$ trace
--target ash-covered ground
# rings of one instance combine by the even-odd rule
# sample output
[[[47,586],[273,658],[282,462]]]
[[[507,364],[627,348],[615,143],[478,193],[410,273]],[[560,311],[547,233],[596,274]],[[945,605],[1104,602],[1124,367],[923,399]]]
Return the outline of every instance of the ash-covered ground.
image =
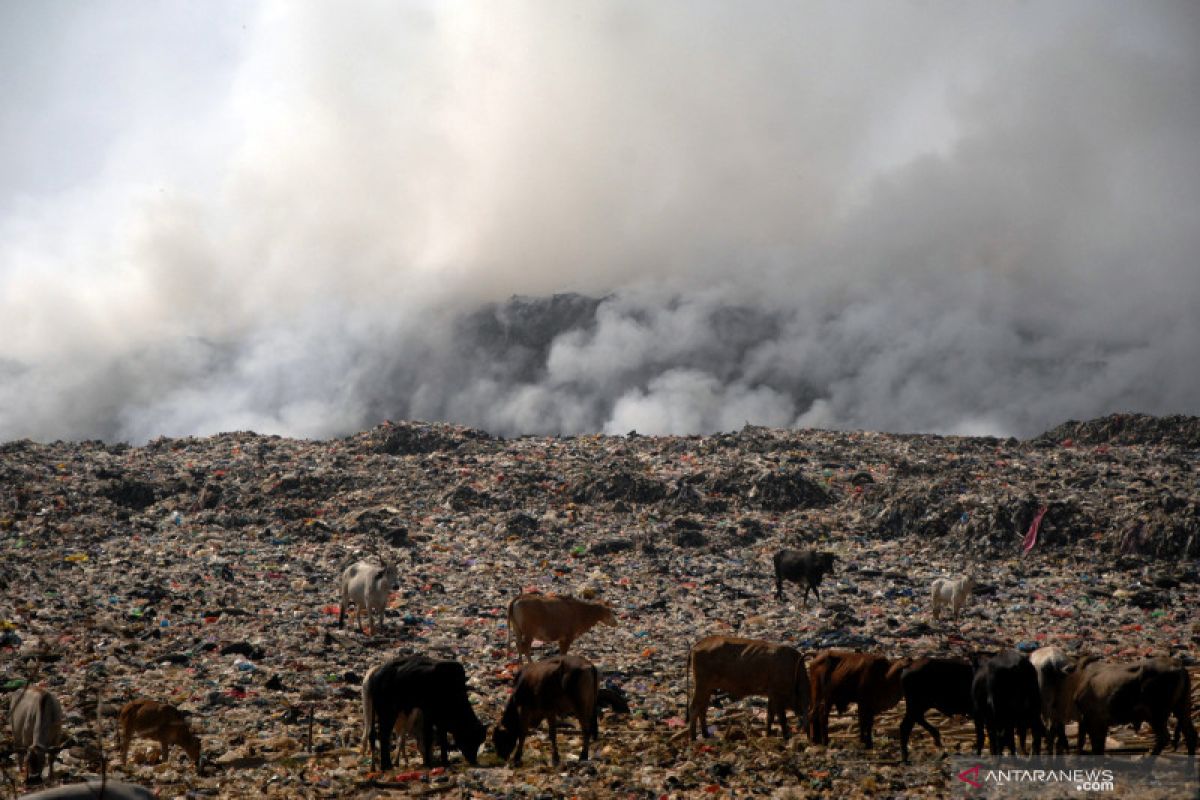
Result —
[[[1167,650],[1194,668],[1200,646],[1200,486],[1200,418],[1124,415],[1065,425],[1029,440],[752,428],[706,437],[593,436],[500,438],[448,425],[388,424],[342,440],[304,441],[245,433],[153,441],[143,447],[86,442],[0,444],[0,643],[6,694],[28,681],[49,687],[63,701],[70,738],[59,759],[60,778],[93,775],[106,755],[109,773],[156,788],[163,797],[373,797],[395,792],[464,796],[581,797],[950,795],[950,766],[920,729],[913,735],[913,764],[900,765],[897,727],[904,703],[877,722],[874,750],[859,746],[852,713],[832,718],[829,748],[764,736],[765,700],[725,701],[709,715],[716,736],[690,746],[683,737],[686,657],[691,642],[712,632],[791,642],[809,658],[825,646],[850,647],[894,655],[951,654],[1050,644],[1119,660]],[[616,609],[619,627],[592,629],[571,650],[596,662],[606,684],[626,692],[632,715],[604,714],[592,761],[578,763],[575,732],[560,734],[564,766],[551,769],[544,729],[529,740],[524,768],[506,768],[488,746],[474,769],[454,753],[449,771],[428,773],[416,763],[376,776],[359,752],[361,677],[371,665],[403,651],[455,658],[465,665],[477,714],[490,725],[498,719],[517,665],[506,644],[505,607],[522,588],[600,599]],[[138,739],[127,767],[114,764],[116,710],[137,695],[167,701],[191,712],[208,764],[200,777],[176,748],[167,764],[154,764],[158,745]],[[378,549],[398,560],[403,590],[392,597],[385,630],[373,638],[337,623],[336,572],[349,558]],[[775,598],[770,555],[782,547],[821,547],[839,558],[818,602],[802,603],[795,584],[782,604]],[[971,571],[980,583],[961,621],[932,621],[927,603],[931,579]],[[972,748],[973,726],[933,714],[951,754]],[[1111,730],[1120,748],[1146,748],[1148,730]],[[1034,546],[1021,549],[1034,519],[1044,509]]]

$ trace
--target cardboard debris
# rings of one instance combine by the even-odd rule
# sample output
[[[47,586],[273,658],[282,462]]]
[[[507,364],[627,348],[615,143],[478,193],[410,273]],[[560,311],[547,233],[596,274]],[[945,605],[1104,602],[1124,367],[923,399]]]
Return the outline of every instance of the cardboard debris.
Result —
[[[788,642],[807,654],[835,645],[909,656],[1056,643],[1122,660],[1167,650],[1194,666],[1197,658],[1200,527],[1197,420],[1125,416],[1061,427],[1033,440],[746,429],[708,437],[583,437],[503,439],[449,425],[389,424],[337,441],[302,441],[244,433],[152,441],[142,448],[96,442],[0,444],[0,690],[12,692],[28,681],[49,687],[64,702],[70,738],[57,762],[62,781],[95,775],[100,754],[115,757],[115,714],[126,700],[143,695],[186,709],[202,740],[207,772],[198,776],[178,748],[160,765],[155,744],[137,741],[125,768],[109,762],[110,774],[156,788],[162,797],[378,797],[394,791],[485,797],[772,794],[946,794],[948,771],[926,737],[914,736],[912,766],[898,765],[898,708],[880,718],[871,754],[859,750],[852,713],[831,718],[831,747],[809,747],[806,736],[764,739],[765,699],[717,700],[709,716],[715,736],[690,745],[684,736],[685,662],[692,641],[719,631]],[[600,666],[605,684],[629,701],[629,715],[605,712],[592,762],[576,763],[577,731],[561,732],[564,765],[552,771],[544,729],[529,740],[522,770],[501,765],[488,744],[476,769],[455,756],[448,771],[427,771],[416,762],[379,776],[360,753],[360,681],[370,666],[400,652],[422,652],[463,662],[479,717],[495,724],[517,668],[507,642],[505,607],[522,590],[576,594],[612,604],[620,626],[590,630],[572,648]],[[339,567],[378,551],[399,561],[402,588],[389,603],[384,630],[372,638],[337,622]],[[790,587],[784,604],[775,600],[770,556],[784,547],[818,546],[839,556],[818,605]],[[926,600],[931,579],[972,570],[980,585],[960,621],[931,621]],[[971,747],[972,727],[960,720],[942,728],[951,752]],[[1148,731],[1112,730],[1121,747],[1146,746]],[[1030,553],[1021,552],[1033,519],[1044,508]]]

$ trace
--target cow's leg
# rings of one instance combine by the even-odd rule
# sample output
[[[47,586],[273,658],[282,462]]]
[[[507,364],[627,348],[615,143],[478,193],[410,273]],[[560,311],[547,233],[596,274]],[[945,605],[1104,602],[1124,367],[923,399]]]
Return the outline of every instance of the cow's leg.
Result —
[[[438,725],[436,729],[438,736],[438,741],[441,752],[441,766],[446,769],[449,765],[448,752],[449,754],[448,733],[445,725]]]
[[[119,745],[121,756],[121,763],[123,767],[127,762],[127,756],[132,737],[131,735],[131,731],[127,729],[122,729],[119,734]]]
[[[1168,717],[1164,715],[1149,721],[1155,737],[1155,742],[1151,754],[1155,756],[1160,755],[1168,742],[1170,737],[1169,732]]]
[[[790,733],[787,721],[787,704],[781,701],[777,703],[783,742],[785,742],[789,739]]]
[[[1190,717],[1190,711],[1185,709],[1184,711],[1176,713],[1176,735],[1178,735],[1181,728],[1189,757],[1196,755],[1197,745],[1197,731]]]
[[[522,732],[518,734],[515,752],[513,756],[513,765],[518,768],[521,764],[523,755],[523,747],[525,742],[524,725],[520,725]]]
[[[768,697],[767,714],[767,721],[766,736],[771,736],[771,729],[774,719],[776,711],[776,706],[772,698]]]
[[[909,714],[907,709],[900,725],[900,731],[902,762],[908,763],[908,745],[912,730],[915,721],[915,717]]]
[[[776,596],[778,601],[783,602],[784,598],[783,593],[783,579],[780,573],[777,571],[775,576],[776,586]]]
[[[557,745],[557,716],[551,713],[547,718],[551,748],[551,761],[553,766],[558,766],[560,762],[560,757]]]
[[[706,738],[710,737],[707,730],[707,718],[706,713],[712,690],[706,685],[697,684],[693,695],[691,708],[689,710],[689,738],[693,740],[696,738],[696,725],[700,724],[702,735]]]
[[[339,606],[338,619],[338,626],[339,628],[343,627],[346,606],[348,602],[346,595],[343,595]]]
[[[380,755],[380,764],[382,772],[392,768],[392,747],[391,736],[394,730],[399,712],[396,708],[386,705],[382,708],[376,705],[372,737],[378,741],[378,748]]]
[[[558,641],[559,655],[566,655],[573,641],[571,637],[563,638]]]
[[[160,763],[167,763],[170,746],[169,742],[164,738],[159,740],[161,749],[159,760]]]
[[[978,714],[974,716],[975,736],[975,748],[977,756],[981,755],[982,751],[984,736],[984,726],[982,717]]]
[[[589,757],[589,747],[592,735],[595,729],[594,722],[594,716],[590,717],[585,713],[577,713],[583,735],[583,743],[580,757],[580,761],[587,761]]]
[[[1091,741],[1093,754],[1098,755],[1102,755],[1105,753],[1108,724],[1099,723],[1089,727],[1088,736]]]
[[[872,733],[874,714],[870,707],[864,708],[860,701],[858,715],[860,742],[868,749],[873,748]]]
[[[820,603],[821,602],[819,592],[819,588],[818,584],[810,580],[810,585],[815,596],[817,602]]]

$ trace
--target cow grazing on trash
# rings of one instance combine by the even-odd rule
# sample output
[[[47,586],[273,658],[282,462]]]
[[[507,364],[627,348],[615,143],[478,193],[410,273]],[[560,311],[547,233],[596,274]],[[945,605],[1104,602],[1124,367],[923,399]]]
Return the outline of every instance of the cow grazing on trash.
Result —
[[[809,737],[814,744],[829,744],[828,721],[831,708],[835,708],[843,714],[851,703],[858,705],[859,739],[868,748],[872,748],[872,728],[876,716],[896,706],[903,694],[900,677],[907,661],[893,661],[880,655],[837,650],[826,650],[818,653],[808,665],[808,674],[811,687],[811,701],[809,715]]]
[[[355,604],[358,627],[362,632],[362,614],[366,610],[370,629],[370,635],[374,636],[376,631],[375,616],[378,615],[380,628],[384,626],[384,615],[390,592],[399,588],[396,568],[395,564],[374,564],[367,561],[359,561],[348,566],[342,571],[339,582],[341,599],[338,617],[338,627],[343,625],[347,607],[351,603]]]
[[[520,660],[531,660],[532,643],[535,639],[547,642],[557,642],[560,656],[566,654],[570,646],[577,638],[597,624],[615,627],[617,622],[612,610],[605,605],[579,600],[569,596],[546,596],[534,594],[521,594],[509,604],[507,615],[508,632],[511,638],[515,639]]]
[[[462,665],[455,661],[437,661],[424,655],[408,655],[391,660],[373,669],[365,683],[366,704],[370,704],[372,710],[371,745],[379,750],[381,769],[385,771],[392,768],[390,738],[398,716],[421,711],[422,727],[419,739],[425,766],[431,766],[435,734],[440,745],[442,766],[448,766],[448,734],[453,735],[456,746],[470,765],[476,765],[479,747],[486,737],[487,728],[479,722],[468,697],[466,673]]]
[[[26,783],[39,783],[47,760],[49,764],[49,779],[54,777],[54,764],[63,735],[64,712],[58,700],[48,691],[42,688],[26,686],[19,690],[10,701],[10,719],[15,747],[20,756],[23,777]]]
[[[581,762],[587,760],[590,743],[598,736],[598,699],[599,677],[596,667],[582,657],[566,654],[527,664],[519,672],[514,690],[493,733],[493,741],[498,755],[506,760],[512,755],[514,765],[520,766],[525,739],[544,719],[548,723],[552,765],[558,765],[560,760],[557,744],[557,725],[559,716],[572,715],[579,721],[582,734]]]
[[[1185,739],[1189,756],[1196,755],[1197,733],[1191,719],[1191,685],[1189,673],[1179,660],[1165,657],[1147,658],[1131,664],[1105,663],[1090,656],[1081,658],[1064,684],[1079,720],[1077,749],[1082,752],[1085,739],[1090,740],[1093,754],[1104,754],[1108,727],[1127,724],[1139,727],[1144,722],[1148,722],[1155,737],[1151,755],[1159,755],[1169,741],[1169,717],[1175,716],[1177,729]]]
[[[410,735],[414,739],[418,752],[423,753],[425,749],[423,735],[424,723],[423,714],[419,708],[407,713],[402,712],[397,714],[393,729],[397,737],[396,751],[407,767],[408,761],[406,740]],[[368,691],[368,683],[378,666],[372,668],[363,679],[361,693],[364,721],[360,751],[364,754],[370,753],[373,766],[375,761],[374,742],[371,735],[374,723],[374,707]]]
[[[1042,720],[1048,731],[1047,751],[1052,754],[1066,754],[1069,750],[1069,745],[1065,730],[1065,724],[1075,717],[1067,711],[1065,704],[1065,684],[1067,677],[1074,669],[1074,661],[1058,646],[1047,646],[1039,648],[1030,654],[1029,659],[1037,672],[1041,706]],[[1022,749],[1026,745],[1022,740]]]
[[[933,581],[931,595],[931,606],[933,619],[938,620],[943,607],[949,605],[956,621],[960,612],[970,597],[976,583],[972,576],[968,575],[957,578],[940,578]]]
[[[160,745],[160,761],[166,763],[171,745],[179,745],[196,766],[197,774],[201,773],[201,742],[191,730],[185,713],[170,705],[145,698],[129,701],[121,710],[118,717],[118,732],[121,763],[125,764],[132,739],[136,736],[156,740]]]
[[[974,666],[970,661],[954,658],[918,658],[902,671],[901,680],[906,708],[900,727],[902,761],[909,762],[908,745],[914,724],[919,724],[931,734],[937,747],[942,748],[940,731],[925,719],[925,713],[932,708],[948,716],[974,716],[973,686]]]
[[[976,668],[972,686],[972,697],[975,709],[976,753],[981,755],[985,729],[991,755],[1002,755],[1006,747],[1017,756],[1016,733],[1024,742],[1026,730],[1033,730],[1033,755],[1040,755],[1045,729],[1042,720],[1042,707],[1037,670],[1023,653],[1015,650],[1008,650],[981,661]]]
[[[797,650],[787,645],[758,640],[715,635],[700,640],[690,650],[688,660],[688,675],[695,684],[688,701],[688,735],[694,740],[698,723],[704,736],[708,738],[707,711],[712,692],[720,690],[737,699],[752,695],[764,695],[768,698],[767,719],[767,736],[777,715],[784,740],[789,736],[786,712],[791,709],[797,716],[801,730],[807,725],[810,688],[803,658]]]
[[[777,599],[783,601],[783,585],[785,580],[805,584],[803,602],[807,604],[808,592],[812,591],[820,603],[819,586],[824,576],[832,571],[837,556],[833,553],[810,550],[803,551],[784,549],[775,553],[773,559]]]

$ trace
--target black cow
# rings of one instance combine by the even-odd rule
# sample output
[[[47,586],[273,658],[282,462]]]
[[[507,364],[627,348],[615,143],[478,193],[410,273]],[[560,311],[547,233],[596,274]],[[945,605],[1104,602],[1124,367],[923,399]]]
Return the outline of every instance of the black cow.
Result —
[[[976,752],[981,755],[985,727],[991,755],[1001,755],[1006,748],[1017,756],[1015,733],[1019,731],[1023,742],[1027,728],[1033,730],[1033,755],[1040,755],[1042,738],[1046,733],[1041,717],[1041,700],[1037,671],[1025,655],[1015,650],[1007,650],[980,662],[976,669],[972,686],[972,697],[975,707]]]
[[[441,747],[441,764],[448,767],[448,733],[453,735],[456,746],[471,765],[476,765],[479,747],[486,738],[486,728],[476,716],[467,697],[466,674],[462,665],[454,661],[436,661],[426,656],[414,655],[394,659],[376,668],[368,678],[366,690],[375,712],[371,730],[371,744],[379,750],[382,770],[391,770],[391,735],[398,715],[420,709],[423,715],[422,755],[426,766],[431,766],[435,730]]]
[[[919,724],[931,734],[937,747],[942,746],[939,730],[928,722],[923,715],[931,708],[949,716],[974,716],[972,685],[975,670],[972,663],[963,659],[931,658],[920,658],[904,669],[901,678],[906,707],[905,714],[900,726],[902,761],[908,762],[908,743],[914,724]]]
[[[809,589],[813,591],[819,603],[819,586],[824,575],[831,572],[836,556],[832,553],[809,550],[803,551],[785,549],[777,552],[773,559],[778,600],[783,601],[783,584],[785,580],[805,583],[804,600],[806,605]]]

